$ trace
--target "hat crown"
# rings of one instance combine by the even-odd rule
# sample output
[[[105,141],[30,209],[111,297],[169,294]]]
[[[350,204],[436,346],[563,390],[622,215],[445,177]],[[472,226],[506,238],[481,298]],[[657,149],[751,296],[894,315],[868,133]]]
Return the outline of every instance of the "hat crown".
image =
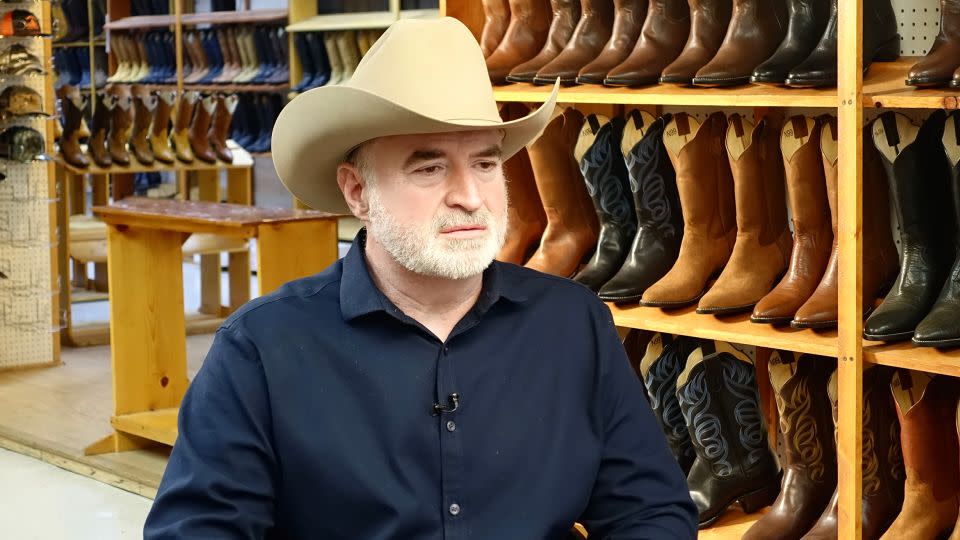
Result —
[[[346,86],[372,93],[426,116],[447,121],[466,120],[501,122],[499,116],[484,58],[475,38],[463,23],[451,16],[432,20],[400,20],[391,25],[364,56]]]

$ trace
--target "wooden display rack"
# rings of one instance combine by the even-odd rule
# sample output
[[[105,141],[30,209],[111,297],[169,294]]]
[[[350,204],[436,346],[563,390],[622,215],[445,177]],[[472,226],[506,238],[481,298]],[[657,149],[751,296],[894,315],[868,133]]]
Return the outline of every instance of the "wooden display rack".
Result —
[[[132,174],[138,172],[175,172],[180,180],[180,198],[187,196],[187,173],[193,173],[197,179],[200,200],[219,202],[221,198],[218,171],[225,168],[227,177],[227,202],[252,205],[252,158],[246,151],[229,141],[235,159],[232,164],[218,163],[210,164],[197,160],[190,164],[178,163],[167,165],[157,162],[149,166],[138,163],[134,158],[129,166],[76,168],[58,159],[57,176],[63,194],[58,205],[61,238],[58,255],[61,268],[69,268],[72,248],[76,249],[76,242],[71,246],[71,216],[86,215],[84,185],[85,176],[90,174],[94,205],[106,205],[111,191],[115,201],[133,194]],[[208,333],[214,331],[226,317],[250,298],[249,280],[250,270],[248,246],[234,240],[218,238],[208,235],[187,246],[185,253],[201,255],[201,305],[198,312],[188,315],[186,329],[187,334]],[[110,322],[73,325],[72,302],[103,300],[108,288],[105,227],[99,238],[95,235],[83,244],[91,246],[84,250],[83,261],[74,260],[74,279],[72,284],[64,277],[60,291],[60,303],[62,307],[62,323],[61,341],[68,346],[90,346],[110,344]],[[229,252],[230,301],[228,306],[221,306],[220,251]],[[94,280],[88,281],[85,264],[94,261]],[[79,294],[73,291],[74,286],[80,289]]]
[[[960,105],[960,91],[947,89],[915,89],[905,86],[906,74],[917,58],[904,58],[892,63],[874,63],[865,77],[862,73],[861,31],[862,1],[839,2],[839,80],[837,89],[812,90],[751,86],[723,89],[678,88],[671,86],[655,86],[637,89],[614,89],[592,86],[562,88],[559,102],[609,107],[609,112],[621,112],[624,105],[664,105],[767,108],[772,107],[835,107],[840,135],[838,212],[839,216],[839,331],[823,334],[753,324],[743,317],[721,319],[687,310],[673,313],[650,308],[610,306],[617,325],[754,345],[765,348],[818,354],[838,358],[838,402],[839,538],[855,540],[861,537],[862,427],[862,373],[866,364],[879,364],[960,377],[960,352],[915,347],[908,343],[888,344],[865,343],[862,339],[863,317],[861,298],[862,270],[862,181],[861,158],[863,146],[862,131],[865,108],[934,108],[957,109]],[[460,19],[479,38],[484,20],[481,3],[468,0],[442,0],[441,13]],[[702,538],[739,538],[760,515],[746,516],[730,512],[719,524],[699,532]],[[543,102],[549,94],[549,87],[515,84],[494,88],[495,97],[500,101]]]

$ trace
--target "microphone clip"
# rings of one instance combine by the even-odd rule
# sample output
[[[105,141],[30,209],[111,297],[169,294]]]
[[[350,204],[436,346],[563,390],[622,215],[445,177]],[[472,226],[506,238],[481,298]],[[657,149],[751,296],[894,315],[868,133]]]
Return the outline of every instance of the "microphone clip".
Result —
[[[438,416],[442,414],[447,414],[456,412],[460,406],[460,396],[457,392],[449,394],[448,399],[448,405],[443,405],[436,402],[433,406],[432,416]]]

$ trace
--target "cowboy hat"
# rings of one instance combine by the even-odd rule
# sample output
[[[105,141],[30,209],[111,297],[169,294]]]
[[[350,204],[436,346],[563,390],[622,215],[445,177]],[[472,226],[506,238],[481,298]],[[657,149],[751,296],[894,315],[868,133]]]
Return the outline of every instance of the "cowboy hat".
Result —
[[[369,140],[384,136],[489,129],[500,129],[505,133],[501,145],[504,159],[510,157],[539,135],[554,112],[559,85],[555,84],[549,99],[537,110],[524,118],[504,122],[500,117],[480,47],[471,32],[457,19],[446,17],[432,20],[401,20],[393,23],[364,56],[349,81],[343,84],[316,88],[300,94],[283,108],[276,121],[272,136],[272,157],[279,177],[289,191],[312,208],[334,212],[349,212],[336,181],[338,167],[352,149]]]

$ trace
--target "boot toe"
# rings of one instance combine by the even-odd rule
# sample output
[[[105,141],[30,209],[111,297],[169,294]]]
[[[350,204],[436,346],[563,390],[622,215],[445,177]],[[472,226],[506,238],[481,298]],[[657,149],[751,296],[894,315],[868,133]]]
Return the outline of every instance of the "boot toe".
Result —
[[[837,75],[835,70],[827,69],[823,69],[813,66],[807,67],[801,66],[794,69],[789,73],[785,82],[789,86],[804,87],[835,86],[837,83]]]
[[[643,293],[643,289],[638,287],[631,280],[625,279],[616,276],[602,286],[599,291],[599,296],[601,300],[618,304],[635,303],[639,302]]]
[[[825,304],[813,305],[808,302],[797,311],[790,325],[795,328],[812,328],[816,329],[834,327],[837,325],[838,319],[837,303],[830,305]]]
[[[794,318],[797,308],[796,302],[790,300],[779,296],[772,298],[770,294],[757,303],[751,315],[751,321],[756,323],[777,324],[786,324],[791,322]]]
[[[780,66],[764,64],[754,70],[750,78],[750,82],[756,84],[784,84],[788,76],[788,70]]]
[[[924,346],[943,347],[960,345],[960,309],[934,309],[916,328],[912,340],[917,345]]]
[[[506,80],[507,82],[516,83],[533,83],[536,76],[536,71],[520,70],[514,69],[507,75]]]
[[[751,298],[737,292],[723,292],[715,293],[712,289],[700,299],[696,312],[703,314],[729,314],[747,311],[753,309],[760,298]]]
[[[905,83],[910,86],[919,86],[942,85],[950,82],[953,75],[953,70],[939,63],[921,61],[914,65],[909,72]]]
[[[863,333],[865,339],[873,341],[899,341],[909,339],[913,336],[917,324],[917,320],[911,310],[903,309],[884,309],[882,305],[864,324]]]
[[[604,78],[603,83],[608,86],[642,86],[656,84],[660,81],[660,73],[641,68],[635,69],[627,67],[625,68],[618,67],[610,71]]]

